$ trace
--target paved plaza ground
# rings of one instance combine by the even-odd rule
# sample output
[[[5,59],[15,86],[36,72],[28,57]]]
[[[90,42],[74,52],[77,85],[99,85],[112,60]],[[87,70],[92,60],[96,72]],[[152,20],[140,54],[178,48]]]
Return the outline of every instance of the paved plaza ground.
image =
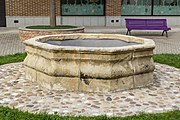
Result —
[[[20,42],[17,28],[0,28],[0,56],[8,55],[11,54],[20,53],[24,52],[24,47],[23,43]]]
[[[26,80],[25,77],[24,67],[22,63],[13,63],[9,64],[0,66],[0,106],[6,106],[18,108],[25,111],[34,112],[32,113],[41,112],[46,112],[51,114],[55,112],[59,113],[61,115],[95,115],[122,116],[132,115],[137,114],[143,112],[150,113],[155,112],[163,112],[176,109],[180,109],[180,69],[160,64],[155,64],[156,68],[154,72],[154,83],[146,87],[137,89],[120,92],[103,94],[97,93],[90,93],[70,92],[52,91],[48,91],[42,88],[35,83]],[[161,36],[161,32],[157,31],[143,32],[136,31],[132,32],[132,35],[140,37],[150,38],[154,40],[156,44],[156,48],[154,52],[157,54],[164,53],[171,53],[180,54],[180,27],[174,27],[172,31],[169,32],[169,37]],[[18,32],[17,28],[0,28],[0,56],[15,53],[24,52],[24,46],[19,40]],[[85,32],[112,33],[118,33],[125,34],[127,30],[114,27],[88,27]]]
[[[156,45],[156,47],[154,51],[155,54],[168,53],[180,54],[180,27],[175,27],[177,26],[171,28],[173,29],[167,33],[169,33],[169,37],[167,39],[165,36],[161,36],[161,32],[163,31],[132,31],[132,35],[135,36],[153,39],[155,41]],[[11,54],[24,52],[24,45],[20,42],[18,34],[18,28],[0,28],[0,56]],[[85,32],[90,33],[111,33],[124,34],[126,33],[126,29],[125,28],[113,27],[86,27]]]

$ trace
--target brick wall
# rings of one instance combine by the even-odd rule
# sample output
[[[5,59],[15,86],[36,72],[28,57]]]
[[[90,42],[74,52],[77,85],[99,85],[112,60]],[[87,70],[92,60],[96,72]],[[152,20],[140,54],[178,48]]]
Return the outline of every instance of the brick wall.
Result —
[[[50,2],[50,0],[6,0],[6,16],[49,16],[50,12],[49,8]],[[57,10],[56,8],[57,15],[60,15],[60,0],[57,0]]]
[[[6,16],[49,16],[49,10],[50,0],[6,0]],[[108,16],[120,16],[121,12],[121,0],[106,0],[106,10],[105,15]],[[56,8],[57,16],[61,15],[60,14],[60,0],[57,0],[57,10]]]
[[[123,0],[106,0],[106,16],[120,16],[121,14],[121,1]]]

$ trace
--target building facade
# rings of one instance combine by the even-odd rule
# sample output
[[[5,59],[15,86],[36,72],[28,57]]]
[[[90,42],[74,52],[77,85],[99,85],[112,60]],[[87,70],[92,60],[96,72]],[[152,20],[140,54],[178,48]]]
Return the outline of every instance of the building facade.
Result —
[[[166,18],[169,25],[180,25],[180,0],[56,0],[57,24],[68,24],[80,26],[124,26],[124,19],[127,18]],[[30,25],[43,25],[49,24],[49,20],[50,0],[0,0],[0,26],[15,27]]]

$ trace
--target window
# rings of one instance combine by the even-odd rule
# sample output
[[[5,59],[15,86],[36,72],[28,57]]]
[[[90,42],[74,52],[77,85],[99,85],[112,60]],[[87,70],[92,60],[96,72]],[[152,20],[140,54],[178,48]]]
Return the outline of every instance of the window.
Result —
[[[151,8],[152,4],[152,1],[150,0],[122,0],[122,15],[151,15],[151,11],[152,7]]]
[[[154,3],[154,9],[153,14],[156,15],[180,15],[180,0],[155,0]]]
[[[104,0],[62,0],[61,9],[62,7],[62,15],[104,15]]]
[[[180,15],[180,0],[122,0],[122,15]]]

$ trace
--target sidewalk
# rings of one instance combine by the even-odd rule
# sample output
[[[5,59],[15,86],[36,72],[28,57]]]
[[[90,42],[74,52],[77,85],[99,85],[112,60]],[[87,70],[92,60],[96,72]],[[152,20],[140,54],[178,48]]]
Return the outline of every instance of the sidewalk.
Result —
[[[167,39],[165,36],[161,36],[162,31],[132,31],[132,35],[135,36],[147,38],[152,39],[155,41],[156,45],[156,47],[154,51],[155,54],[167,53],[180,54],[180,26],[174,26],[171,31],[168,32],[169,36]],[[18,29],[16,28],[0,28],[0,56],[2,56],[10,54],[20,53],[24,52],[24,47],[23,43],[20,42],[18,34]],[[84,27],[86,28],[85,31],[87,33],[111,33],[124,34],[126,33],[126,29],[125,28],[113,27]]]
[[[23,43],[20,42],[17,28],[0,28],[0,56],[9,55],[9,54],[22,53],[25,51],[24,48],[24,47]]]

